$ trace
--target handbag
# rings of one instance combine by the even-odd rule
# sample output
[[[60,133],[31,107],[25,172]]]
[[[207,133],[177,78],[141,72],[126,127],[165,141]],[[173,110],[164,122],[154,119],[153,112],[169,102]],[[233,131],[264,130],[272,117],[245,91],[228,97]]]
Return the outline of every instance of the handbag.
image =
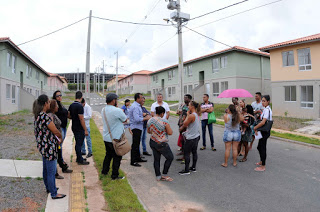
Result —
[[[210,112],[212,113],[208,113],[208,124],[216,123],[216,117],[214,112]]]
[[[110,127],[105,113],[105,107],[102,112],[103,112],[105,121],[108,128],[108,129],[113,145],[115,151],[118,156],[123,156],[129,152],[130,152],[131,148],[131,147],[125,135],[125,133],[124,131],[120,138],[121,139],[114,139],[111,133]]]
[[[271,120],[267,120],[263,126],[257,129],[257,131],[267,132],[271,131],[272,125],[273,125],[273,121]],[[263,120],[260,120],[256,123],[258,124]],[[269,111],[269,118],[270,116],[270,109],[268,109]]]

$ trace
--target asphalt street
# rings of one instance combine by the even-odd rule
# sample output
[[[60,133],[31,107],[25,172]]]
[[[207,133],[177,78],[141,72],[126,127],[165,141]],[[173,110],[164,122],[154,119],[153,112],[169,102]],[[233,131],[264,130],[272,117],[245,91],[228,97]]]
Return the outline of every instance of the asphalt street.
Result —
[[[175,180],[167,187],[173,192],[184,202],[194,202],[202,206],[203,211],[279,211],[284,212],[305,211],[320,212],[320,165],[320,149],[310,147],[270,138],[268,139],[266,168],[266,172],[254,172],[255,162],[259,162],[259,155],[256,147],[258,142],[255,140],[254,147],[249,153],[248,160],[243,163],[238,162],[238,166],[233,168],[231,157],[229,160],[229,165],[227,169],[220,166],[224,158],[224,144],[222,140],[223,131],[223,127],[218,126],[214,126],[214,137],[216,150],[218,151],[214,152],[209,149],[198,152],[197,172],[187,176],[179,176],[178,174],[185,166],[174,160],[168,174]],[[174,155],[178,152],[177,148],[178,131],[177,118],[171,116],[169,121],[174,133],[170,138],[170,145]],[[92,93],[91,102],[93,110],[100,112],[104,105],[105,100],[97,95]],[[147,169],[150,175],[154,174],[153,165],[153,157],[147,157],[148,162],[142,164],[144,169]],[[146,179],[146,183],[152,183],[154,179]],[[208,134],[207,136],[207,146],[210,146]],[[202,138],[199,143],[199,149],[202,145]],[[131,135],[127,134],[128,138],[131,142]],[[148,152],[152,152],[148,144]],[[149,135],[147,139],[147,145],[149,140]],[[162,164],[165,158],[162,158]],[[150,176],[141,176],[146,178]],[[140,189],[136,187],[135,190]]]

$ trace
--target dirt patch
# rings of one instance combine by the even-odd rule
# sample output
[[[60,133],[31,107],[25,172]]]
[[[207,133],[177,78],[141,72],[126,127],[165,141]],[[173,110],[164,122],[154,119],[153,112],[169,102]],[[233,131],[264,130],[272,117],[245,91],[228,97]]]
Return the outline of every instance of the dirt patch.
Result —
[[[273,123],[273,128],[281,129],[283,130],[294,131],[294,130],[302,128],[311,125],[305,122],[311,121],[311,119],[307,119],[291,118],[287,117],[273,116],[274,124]]]

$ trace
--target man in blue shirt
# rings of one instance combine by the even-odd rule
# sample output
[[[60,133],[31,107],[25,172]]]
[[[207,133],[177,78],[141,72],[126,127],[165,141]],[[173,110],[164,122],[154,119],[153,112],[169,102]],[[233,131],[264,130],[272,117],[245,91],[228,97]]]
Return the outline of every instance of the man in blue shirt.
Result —
[[[124,177],[119,177],[119,173],[120,163],[122,159],[122,156],[118,156],[115,151],[113,145],[108,127],[105,118],[106,115],[107,119],[113,139],[120,139],[124,131],[124,123],[127,119],[127,117],[121,109],[117,107],[117,102],[118,96],[114,93],[108,93],[106,97],[106,101],[107,105],[102,111],[103,129],[103,137],[105,145],[106,151],[106,155],[103,164],[102,174],[107,175],[109,171],[110,167],[111,160],[113,160],[112,169],[112,173],[111,177],[113,180],[124,179]]]
[[[135,101],[130,108],[129,113],[130,127],[132,131],[133,135],[131,154],[131,165],[137,167],[141,167],[141,165],[137,163],[140,162],[147,162],[147,160],[145,160],[141,159],[139,151],[140,141],[143,128],[143,122],[148,120],[152,117],[146,113],[144,117],[144,115],[142,111],[142,107],[141,106],[143,101],[143,97],[141,93],[136,93],[134,97]]]

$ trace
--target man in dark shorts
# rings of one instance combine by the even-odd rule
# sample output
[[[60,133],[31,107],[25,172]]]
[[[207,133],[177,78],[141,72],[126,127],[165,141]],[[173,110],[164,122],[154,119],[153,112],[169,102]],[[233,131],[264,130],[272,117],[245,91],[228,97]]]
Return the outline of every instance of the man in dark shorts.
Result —
[[[71,104],[68,111],[69,113],[69,118],[72,119],[72,129],[75,139],[76,143],[75,145],[75,149],[77,157],[76,162],[80,165],[87,165],[90,163],[86,161],[87,160],[82,158],[81,149],[86,135],[87,136],[88,136],[88,132],[85,125],[84,116],[84,110],[82,105],[81,102],[83,98],[83,95],[81,91],[77,91],[75,96],[76,100]]]

